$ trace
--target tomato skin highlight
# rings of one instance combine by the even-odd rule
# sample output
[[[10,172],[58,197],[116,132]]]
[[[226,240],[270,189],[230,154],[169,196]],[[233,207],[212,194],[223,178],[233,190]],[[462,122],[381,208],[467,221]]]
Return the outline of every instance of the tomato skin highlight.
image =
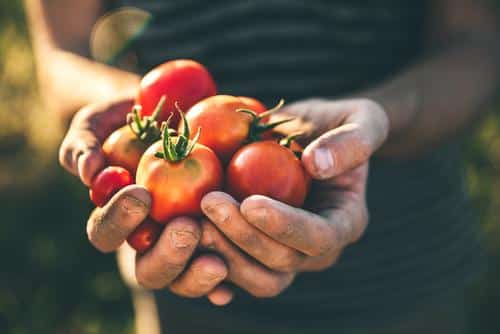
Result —
[[[155,243],[159,237],[163,229],[162,225],[156,223],[150,219],[147,219],[139,225],[137,227],[127,238],[128,244],[138,252],[141,253],[145,252],[151,248]]]
[[[223,162],[227,162],[238,148],[242,146],[249,134],[249,129],[251,121],[251,117],[245,113],[237,112],[238,109],[248,109],[248,106],[240,99],[236,97],[227,95],[217,95],[205,99],[194,105],[186,114],[186,119],[191,129],[191,138],[193,138],[198,128],[201,128],[200,143],[211,148]],[[179,132],[182,132],[182,123],[181,126]]]
[[[109,165],[119,166],[125,168],[134,176],[139,162],[142,155],[149,145],[141,140],[133,132],[128,125],[126,125],[114,131],[104,142],[102,148],[104,154]]]
[[[96,206],[101,207],[105,205],[113,195],[121,189],[133,183],[133,176],[125,169],[118,166],[109,166],[104,169],[95,176],[92,182],[89,192],[90,199]]]
[[[141,80],[138,94],[136,99],[136,103],[142,106],[141,116],[147,116],[152,115],[156,106],[163,95],[167,97],[165,107],[158,118],[158,122],[165,121],[173,112],[173,115],[170,125],[175,127],[178,123],[180,118],[175,106],[176,101],[182,110],[187,110],[196,103],[205,98],[216,94],[216,85],[211,75],[204,66],[192,60],[182,59],[165,62],[156,67],[146,74]]]
[[[309,189],[310,181],[310,177],[303,167],[301,162],[290,149],[284,147],[273,141],[263,141],[252,143],[243,147],[237,151],[229,163],[226,173],[226,190],[240,202],[249,196],[257,194],[267,196],[296,207],[302,206],[306,198]]]
[[[202,214],[200,204],[202,197],[209,192],[222,189],[223,173],[221,164],[215,153],[204,145],[196,144],[193,150],[184,160],[173,162],[155,156],[155,152],[163,152],[162,142],[158,141],[146,150],[139,163],[136,178],[137,184],[145,187],[150,193],[152,197],[152,203],[150,215],[157,223],[164,224],[178,216],[198,216]]]

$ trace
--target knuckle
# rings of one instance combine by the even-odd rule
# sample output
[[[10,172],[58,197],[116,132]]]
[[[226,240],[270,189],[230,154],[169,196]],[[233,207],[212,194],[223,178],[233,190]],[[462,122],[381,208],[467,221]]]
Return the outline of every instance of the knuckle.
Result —
[[[136,279],[138,284],[145,288],[150,289],[160,289],[164,286],[159,284],[158,283],[158,282],[153,279],[150,274],[143,269],[140,269],[144,267],[139,266],[137,267],[136,268]]]
[[[357,100],[358,111],[369,112],[378,112],[383,110],[383,109],[380,104],[379,104],[373,100],[368,98],[361,98]]]
[[[368,208],[363,208],[360,212],[360,217],[357,224],[353,224],[353,233],[353,237],[352,242],[355,242],[359,240],[363,235],[368,225],[369,219],[369,213],[367,209]]]
[[[59,150],[58,155],[59,162],[64,168],[68,169],[72,169],[74,164],[72,160],[73,153],[73,149],[71,145],[69,143],[67,139],[64,139]]]
[[[174,278],[183,270],[184,266],[185,265],[181,265],[173,263],[169,263],[168,265],[161,267],[164,270],[153,270],[149,267],[144,265],[136,265],[136,279],[139,284],[144,287],[148,289],[162,289],[169,285]]]
[[[270,262],[269,265],[270,268],[281,272],[292,272],[296,271],[296,269],[300,261],[298,254],[294,250],[288,249],[284,251],[281,254],[273,257]]]
[[[254,248],[258,246],[259,244],[259,238],[257,234],[252,231],[241,231],[238,236],[240,242],[245,246]]]
[[[274,278],[269,280],[264,284],[260,284],[259,288],[255,291],[255,297],[260,298],[271,298],[275,297],[280,294],[283,288],[281,282],[278,278]]]
[[[326,238],[322,240],[321,240],[316,243],[315,247],[312,247],[309,253],[310,256],[316,257],[323,256],[326,254],[330,253],[335,246],[334,243],[335,238]]]

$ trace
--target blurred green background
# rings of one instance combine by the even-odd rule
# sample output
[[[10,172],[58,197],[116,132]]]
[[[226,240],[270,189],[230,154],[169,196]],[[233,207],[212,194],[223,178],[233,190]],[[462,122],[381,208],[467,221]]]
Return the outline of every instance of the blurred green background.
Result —
[[[0,276],[0,333],[133,333],[133,324],[131,300],[126,289],[120,280],[112,255],[101,255],[90,247],[85,235],[84,218],[91,209],[88,199],[86,189],[57,165],[57,147],[62,137],[62,126],[54,123],[44,112],[37,95],[36,76],[21,1],[0,0],[0,200],[1,210],[0,237],[2,270]],[[500,108],[496,108],[475,129],[466,141],[464,152],[470,192],[477,206],[485,236],[485,246],[490,262],[486,276],[471,289],[469,302],[473,333],[500,333],[498,315],[500,308],[500,219]]]

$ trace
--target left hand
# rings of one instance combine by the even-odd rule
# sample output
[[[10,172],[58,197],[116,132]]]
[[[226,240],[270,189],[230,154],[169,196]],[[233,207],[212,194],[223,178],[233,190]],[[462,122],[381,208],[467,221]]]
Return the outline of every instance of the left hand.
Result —
[[[309,100],[290,105],[282,112],[288,117],[292,115],[300,118],[281,128],[286,132],[305,130],[308,138],[314,138],[305,149],[302,156],[303,165],[316,181],[313,183],[307,203],[309,211],[293,207],[261,195],[250,196],[239,204],[227,194],[220,192],[213,192],[206,195],[201,203],[202,209],[208,218],[226,237],[217,236],[217,230],[208,226],[203,227],[202,247],[208,230],[212,238],[211,248],[220,253],[228,261],[229,280],[256,296],[269,297],[277,295],[291,283],[296,273],[304,271],[315,271],[327,269],[337,261],[343,249],[361,237],[368,223],[368,214],[365,197],[369,158],[384,141],[388,132],[388,120],[384,111],[377,103],[364,99],[339,101]],[[240,264],[235,265],[234,260]]]

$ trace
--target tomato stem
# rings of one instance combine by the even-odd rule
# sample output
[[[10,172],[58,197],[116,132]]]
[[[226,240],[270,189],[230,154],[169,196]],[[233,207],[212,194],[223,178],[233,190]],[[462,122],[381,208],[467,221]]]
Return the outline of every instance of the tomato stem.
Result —
[[[200,127],[192,140],[189,139],[190,135],[190,129],[184,114],[176,102],[175,105],[182,118],[184,128],[182,134],[178,134],[176,138],[172,138],[171,135],[176,132],[168,127],[173,114],[170,115],[166,122],[163,122],[161,126],[161,135],[163,152],[156,152],[155,156],[171,162],[178,162],[186,158],[191,153],[199,138],[201,130]]]
[[[280,145],[289,149],[297,156],[297,158],[301,159],[302,153],[303,152],[297,151],[295,151],[291,149],[291,145],[293,141],[296,141],[296,139],[304,134],[303,132],[296,132],[298,133],[293,133],[279,140],[278,142]]]
[[[246,142],[253,142],[261,140],[261,135],[266,132],[271,130],[280,125],[288,122],[293,120],[295,118],[290,118],[270,123],[262,123],[262,120],[268,117],[279,110],[284,104],[284,99],[281,99],[278,104],[274,107],[260,114],[255,113],[253,110],[247,109],[238,109],[235,111],[244,113],[249,115],[253,118],[250,124],[249,134]]]
[[[140,113],[143,108],[139,105],[134,105],[132,109],[131,113],[127,114],[127,122],[130,128],[135,135],[142,141],[146,143],[152,143],[160,139],[160,134],[161,132],[159,128],[156,120],[161,112],[166,101],[166,97],[164,94],[159,101],[152,115],[140,117]]]

